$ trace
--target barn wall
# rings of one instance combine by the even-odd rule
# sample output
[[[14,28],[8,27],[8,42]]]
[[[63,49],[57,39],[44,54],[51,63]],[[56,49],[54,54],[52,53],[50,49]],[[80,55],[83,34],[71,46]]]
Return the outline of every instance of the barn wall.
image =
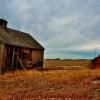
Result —
[[[96,59],[92,61],[93,68],[98,69],[100,69],[100,57],[97,57]]]
[[[41,63],[43,63],[43,59],[44,51],[42,50],[32,50],[32,64],[34,65],[40,62]],[[42,67],[42,66],[41,65],[41,67]]]
[[[1,74],[1,69],[3,64],[3,60],[4,50],[4,44],[0,43],[0,72]]]
[[[22,48],[22,52],[29,53],[30,53],[30,49],[28,48]]]

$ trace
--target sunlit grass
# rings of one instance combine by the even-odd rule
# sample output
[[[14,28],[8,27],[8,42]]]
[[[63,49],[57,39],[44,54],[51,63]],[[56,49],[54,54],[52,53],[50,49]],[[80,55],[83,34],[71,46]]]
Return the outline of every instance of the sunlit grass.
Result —
[[[92,77],[92,78],[96,76],[99,76],[100,74],[100,70],[96,70],[86,69],[82,70],[84,69],[80,70],[52,70],[48,71],[50,70],[46,71],[41,71],[33,69],[34,70],[27,70],[23,71],[23,70],[18,71],[20,70],[13,72],[5,73],[4,75],[0,75],[1,79],[4,78],[4,79],[19,78],[23,78],[31,76],[35,77],[34,76],[46,77],[45,78],[56,80],[54,79],[58,80],[56,79],[61,80],[59,81],[66,79],[64,80],[69,79],[75,79],[76,77],[76,79],[88,77]]]
[[[9,94],[11,98],[13,95],[17,95],[19,97],[17,98],[23,99],[23,94],[26,97],[27,94],[29,98],[32,95],[31,99],[28,100],[32,100],[32,98],[38,98],[40,96],[42,98],[44,98],[44,94],[47,98],[52,97],[56,97],[54,98],[60,97],[64,97],[64,98],[68,96],[69,95],[84,95],[84,93],[94,92],[90,90],[87,88],[91,88],[89,86],[94,79],[100,78],[100,70],[82,69],[78,70],[52,70],[44,71],[34,70],[16,71],[13,73],[11,72],[3,74],[5,75],[0,75],[0,97],[5,98],[1,100],[7,100]],[[81,83],[82,81],[82,84],[78,84]],[[87,91],[88,89],[89,91],[89,92]],[[16,98],[16,96],[13,97]],[[69,89],[68,91],[66,90]],[[13,100],[12,98],[11,100]],[[5,96],[2,96],[3,95]],[[21,95],[21,98],[20,97]]]

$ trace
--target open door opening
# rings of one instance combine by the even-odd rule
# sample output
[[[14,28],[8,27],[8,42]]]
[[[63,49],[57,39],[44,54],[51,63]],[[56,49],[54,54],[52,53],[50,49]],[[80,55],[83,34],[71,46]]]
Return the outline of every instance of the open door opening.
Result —
[[[6,59],[4,63],[5,63],[5,65],[4,70],[7,71],[14,71],[18,69],[18,70],[23,69],[23,70],[30,69],[32,68],[31,59],[31,52],[30,48],[28,53],[23,51],[23,48],[21,47],[14,46],[10,45],[6,45]]]

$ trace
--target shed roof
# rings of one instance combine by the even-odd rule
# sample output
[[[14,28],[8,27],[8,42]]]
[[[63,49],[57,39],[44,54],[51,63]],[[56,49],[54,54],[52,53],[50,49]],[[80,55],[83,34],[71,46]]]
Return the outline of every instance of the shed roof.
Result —
[[[44,51],[44,48],[33,38],[30,34],[26,33],[16,30],[10,28],[6,28],[0,27],[0,40],[2,43],[12,45],[24,47],[31,48],[39,49],[43,49]]]
[[[93,59],[92,62],[97,61],[95,60],[100,59],[100,55],[99,55]]]

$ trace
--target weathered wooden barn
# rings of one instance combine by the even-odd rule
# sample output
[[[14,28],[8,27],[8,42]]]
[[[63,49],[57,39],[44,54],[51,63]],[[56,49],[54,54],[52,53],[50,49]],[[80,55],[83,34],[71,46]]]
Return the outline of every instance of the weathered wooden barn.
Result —
[[[92,68],[95,69],[100,69],[100,55],[98,56],[91,61],[92,65]]]
[[[32,69],[37,67],[38,68],[42,68],[43,66],[44,49],[32,36],[26,33],[16,30],[12,29],[7,27],[7,23],[8,23],[6,20],[2,19],[0,19],[0,72],[3,73],[7,71],[13,71],[17,69]]]

